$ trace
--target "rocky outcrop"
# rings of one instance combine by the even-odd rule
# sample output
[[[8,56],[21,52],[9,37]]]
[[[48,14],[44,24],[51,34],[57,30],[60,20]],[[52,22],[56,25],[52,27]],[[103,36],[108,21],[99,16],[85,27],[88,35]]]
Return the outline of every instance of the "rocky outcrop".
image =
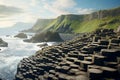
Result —
[[[27,38],[27,35],[24,33],[20,33],[15,36],[13,37],[23,38]]]
[[[47,43],[44,43],[36,45],[40,47],[40,48],[47,47],[49,45]]]
[[[59,42],[63,41],[60,36],[59,33],[55,32],[48,31],[46,32],[37,34],[30,39],[28,40],[23,40],[26,42],[31,42],[35,43],[40,42]]]
[[[115,80],[119,80],[120,78],[120,35],[114,32],[110,29],[98,29],[98,30],[92,33],[88,33],[81,35],[81,36],[69,41],[61,43],[61,44],[54,46],[46,47],[39,51],[37,51],[35,55],[28,57],[30,58],[25,58],[22,60],[21,61],[18,66],[17,71],[15,78],[15,80],[58,80],[108,80],[110,79]]]
[[[8,47],[8,43],[2,40],[2,38],[0,38],[0,47]]]

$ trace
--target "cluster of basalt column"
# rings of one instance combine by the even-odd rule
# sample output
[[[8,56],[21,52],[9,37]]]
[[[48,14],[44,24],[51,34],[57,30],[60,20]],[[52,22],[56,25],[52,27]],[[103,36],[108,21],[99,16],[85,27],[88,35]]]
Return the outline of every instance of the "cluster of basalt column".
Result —
[[[36,53],[36,54],[28,58],[24,58],[19,64],[17,70],[16,77],[15,75],[15,80],[110,80],[120,80],[120,40],[120,36],[117,32],[116,34],[112,29],[99,29],[92,33],[83,35],[83,36],[75,38],[75,39],[61,43],[61,44],[44,48]]]

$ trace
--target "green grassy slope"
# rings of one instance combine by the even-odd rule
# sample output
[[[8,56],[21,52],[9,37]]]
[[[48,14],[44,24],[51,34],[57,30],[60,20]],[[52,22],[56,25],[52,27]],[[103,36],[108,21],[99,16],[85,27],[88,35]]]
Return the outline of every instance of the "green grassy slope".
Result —
[[[55,19],[47,20],[48,19],[37,21],[37,22],[32,29],[33,30],[37,32],[46,31],[56,31],[62,33],[68,33],[72,32],[77,33],[90,32],[95,30],[99,28],[106,28],[117,29],[118,26],[120,26],[120,7],[119,7],[117,8],[116,8],[108,10],[101,10],[97,12],[92,13],[87,15],[76,15],[72,14],[66,15],[62,15]]]
[[[29,30],[33,32],[38,32],[42,30],[51,23],[54,19],[38,19],[34,26],[30,29]]]
[[[82,32],[80,33],[86,32],[90,32],[95,30],[99,28],[106,28],[113,29],[117,29],[118,26],[120,26],[120,16],[115,16],[117,17],[107,17],[100,19],[95,19],[88,21],[84,21],[80,23],[79,22],[77,27],[73,27],[73,31],[76,33]]]
[[[45,26],[47,27],[43,29],[43,31],[47,31],[47,30],[60,32],[64,33],[67,32],[71,32],[72,30],[72,25],[73,23],[78,21],[78,22],[82,21],[83,17],[82,19],[83,16],[81,15],[64,15],[60,16],[52,22],[50,22],[52,23],[47,26]]]

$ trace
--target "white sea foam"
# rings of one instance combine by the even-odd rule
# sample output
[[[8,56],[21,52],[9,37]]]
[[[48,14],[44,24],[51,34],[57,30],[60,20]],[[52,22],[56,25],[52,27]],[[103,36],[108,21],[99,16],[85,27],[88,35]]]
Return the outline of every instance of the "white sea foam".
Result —
[[[35,54],[36,51],[40,49],[40,48],[36,46],[38,44],[34,43],[26,43],[22,41],[24,40],[17,38],[15,38],[11,36],[9,37],[1,36],[3,40],[7,42],[8,43],[8,47],[7,48],[3,47],[0,47],[1,51],[0,49],[0,78],[2,78],[6,80],[13,80],[14,77],[17,69],[17,65],[20,61],[21,60],[24,58],[29,56]]]
[[[8,43],[8,47],[0,47],[1,51],[0,49],[0,78],[2,78],[6,80],[13,80],[14,77],[17,69],[17,66],[21,59],[22,60],[24,58],[29,57],[31,55],[35,54],[36,51],[42,49],[36,45],[41,44],[43,43],[29,43],[23,42],[23,39],[15,38],[13,37],[15,36],[6,36],[8,37],[4,36],[0,36],[2,39]],[[53,42],[48,42],[47,44],[50,46],[55,43]]]

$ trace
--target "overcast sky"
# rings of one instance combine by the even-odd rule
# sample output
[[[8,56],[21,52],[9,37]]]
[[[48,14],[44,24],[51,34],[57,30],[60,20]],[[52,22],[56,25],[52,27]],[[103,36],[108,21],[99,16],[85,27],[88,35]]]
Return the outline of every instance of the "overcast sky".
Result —
[[[25,22],[29,23],[27,22],[33,23],[39,18],[56,18],[58,16],[62,14],[88,14],[94,11],[102,9],[107,9],[111,8],[118,7],[120,6],[120,1],[118,0],[0,0],[0,28],[4,27],[8,27],[13,25],[18,22]]]

